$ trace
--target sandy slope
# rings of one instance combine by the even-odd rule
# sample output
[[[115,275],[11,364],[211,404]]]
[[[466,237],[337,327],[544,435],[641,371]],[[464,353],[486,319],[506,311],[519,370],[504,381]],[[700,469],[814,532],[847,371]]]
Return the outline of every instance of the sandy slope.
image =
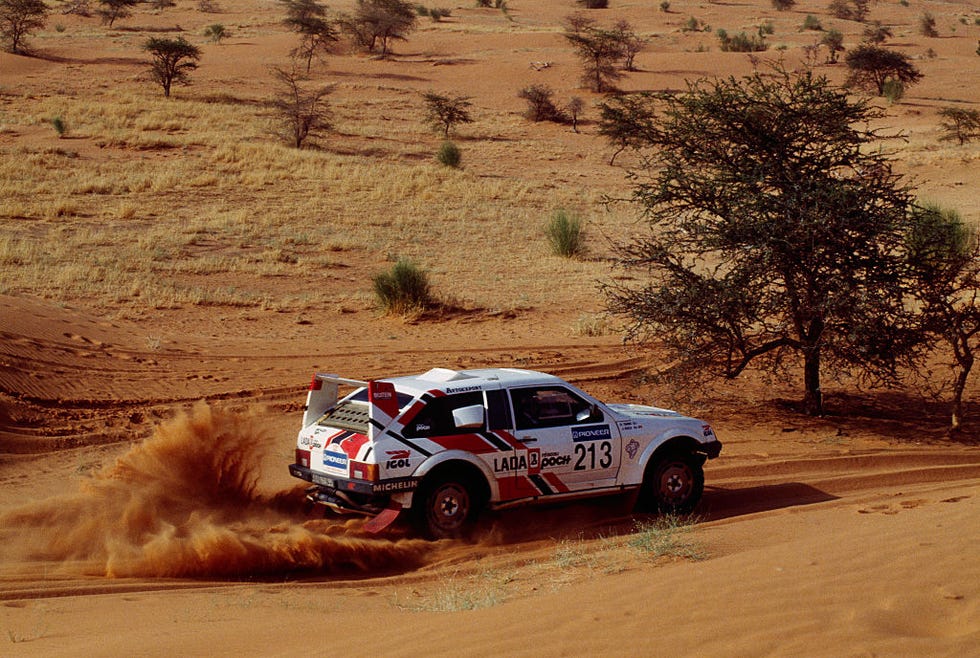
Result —
[[[269,354],[269,345],[247,340],[207,346],[164,339],[150,350],[136,326],[26,299],[3,298],[3,433],[0,622],[8,655],[98,655],[188,653],[301,655],[326,645],[356,655],[431,653],[719,655],[967,655],[980,639],[980,568],[976,559],[980,497],[980,453],[973,447],[886,437],[889,429],[855,431],[850,425],[741,413],[717,419],[726,457],[708,465],[706,492],[698,524],[677,537],[697,558],[674,551],[660,558],[633,545],[636,529],[626,501],[616,500],[488,515],[474,544],[430,543],[407,537],[401,529],[379,539],[360,532],[360,522],[315,521],[304,516],[294,484],[285,473],[303,386],[288,374],[306,370],[308,357]],[[567,376],[590,390],[607,390],[637,364],[614,346],[585,344],[555,354],[542,347],[538,358],[563,362]],[[387,355],[386,365],[401,372],[421,358],[478,359],[507,352],[504,342],[470,355],[447,339],[446,353],[433,355],[421,343]],[[328,360],[349,367],[369,357],[371,336]],[[175,419],[161,420],[198,397],[209,400]],[[464,342],[473,325],[455,325],[451,333]]]

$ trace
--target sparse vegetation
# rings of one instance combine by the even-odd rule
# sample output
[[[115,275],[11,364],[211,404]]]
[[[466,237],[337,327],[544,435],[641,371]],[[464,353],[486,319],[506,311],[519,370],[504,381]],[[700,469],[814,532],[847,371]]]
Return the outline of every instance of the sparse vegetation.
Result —
[[[374,293],[381,308],[387,314],[408,316],[420,314],[434,305],[427,272],[410,261],[399,259],[388,272],[377,274],[373,280]]]
[[[793,8],[796,4],[796,0],[771,0],[773,7],[779,11],[787,11]]]
[[[52,126],[58,135],[59,137],[63,137],[67,132],[67,126],[65,122],[61,116],[56,116],[51,119]]]
[[[883,25],[880,21],[876,20],[866,26],[863,32],[863,36],[867,42],[875,44],[882,44],[887,38],[891,38],[893,35],[892,29],[887,26]]]
[[[655,559],[667,557],[698,561],[707,559],[707,553],[700,544],[686,537],[695,522],[693,519],[664,515],[650,521],[637,522],[634,533],[628,538],[628,545],[645,556]]]
[[[635,71],[635,59],[637,54],[646,48],[648,44],[648,40],[636,34],[635,30],[630,23],[624,20],[620,20],[614,25],[613,30],[618,35],[622,48],[623,68],[628,71]]]
[[[727,52],[760,52],[768,49],[768,44],[762,35],[758,36],[750,36],[743,32],[738,33],[734,36],[730,36],[725,29],[719,28],[716,33],[720,43],[721,50]]]
[[[294,68],[288,69],[276,67],[271,70],[279,86],[278,92],[273,101],[279,128],[279,134],[289,143],[296,148],[301,148],[309,139],[318,137],[331,128],[330,109],[326,98],[332,91],[332,87],[328,86],[307,84],[307,79]]]
[[[980,110],[950,107],[942,107],[939,112],[941,119],[941,127],[944,132],[940,139],[944,141],[950,141],[955,140],[961,145],[980,137]]]
[[[868,44],[863,44],[847,53],[845,61],[850,71],[847,81],[848,86],[863,89],[875,90],[878,95],[884,95],[885,85],[889,80],[895,80],[907,87],[917,82],[923,76],[904,53]]]
[[[448,140],[452,129],[459,124],[474,122],[470,113],[471,104],[469,97],[461,96],[453,97],[430,91],[422,94],[426,109],[426,121],[436,130],[442,132],[444,139]]]
[[[99,0],[100,6],[96,13],[100,16],[103,23],[110,28],[116,20],[126,18],[131,15],[131,9],[137,4],[137,0]]]
[[[563,35],[572,45],[584,68],[582,81],[588,88],[597,93],[604,93],[615,89],[614,82],[623,77],[616,64],[625,55],[625,45],[619,31],[599,28],[591,19],[581,18],[569,22]]]
[[[532,121],[550,121],[560,123],[566,122],[566,117],[560,108],[555,103],[553,90],[546,85],[536,84],[519,90],[517,96],[527,102],[527,109],[523,115]]]
[[[708,31],[709,28],[698,18],[690,16],[682,28],[682,31],[687,32],[693,32]]]
[[[229,36],[229,31],[221,24],[213,24],[206,27],[203,33],[205,37],[209,37],[210,42],[220,44],[221,40]]]
[[[638,97],[637,116],[617,98],[605,103],[618,111],[603,116],[621,117],[608,133],[628,133],[643,152],[643,183],[635,186],[635,197],[642,205],[650,230],[619,246],[619,263],[649,277],[643,284],[610,283],[605,287],[609,309],[632,322],[628,336],[637,340],[654,339],[668,347],[689,378],[710,372],[733,379],[752,363],[778,375],[789,357],[803,362],[803,409],[814,416],[824,413],[820,381],[825,367],[854,369],[883,376],[892,371],[899,356],[913,348],[904,341],[908,290],[896,284],[894,273],[902,271],[901,241],[908,224],[909,191],[892,172],[892,161],[872,147],[879,135],[863,126],[884,114],[863,100],[850,100],[847,92],[808,70],[796,76],[778,68],[775,74],[699,83],[682,95],[667,93]]]
[[[404,0],[357,0],[354,14],[342,14],[338,21],[341,30],[346,33],[357,46],[369,52],[376,52],[380,46],[380,57],[389,56],[392,42],[398,40],[406,40],[408,34],[417,27],[417,15],[412,4]]]
[[[859,22],[863,22],[866,18],[869,12],[870,0],[832,0],[827,10],[835,17],[844,20],[851,20]]]
[[[8,53],[21,54],[26,53],[26,38],[44,26],[50,11],[43,0],[0,0],[0,36]]]
[[[905,85],[901,80],[895,79],[889,79],[884,82],[882,90],[882,96],[888,100],[890,104],[894,104],[898,102],[904,97],[905,89]]]
[[[576,3],[588,9],[603,9],[608,8],[609,2],[608,0],[576,0]]]
[[[197,68],[197,62],[200,58],[201,53],[199,48],[189,43],[182,37],[172,39],[152,37],[143,44],[143,50],[151,54],[150,71],[150,78],[162,87],[165,97],[170,97],[173,83],[190,84],[189,72]]]
[[[326,19],[326,7],[313,0],[279,0],[286,8],[287,16],[282,22],[287,28],[300,35],[300,43],[292,52],[293,56],[305,61],[307,74],[310,72],[312,61],[314,57],[326,55],[330,50],[332,44],[339,40],[337,29],[332,22]]]
[[[578,97],[572,97],[566,105],[566,111],[571,120],[573,131],[577,133],[578,131],[578,124],[579,118],[585,107],[584,101]]]
[[[929,12],[924,12],[919,19],[919,33],[923,36],[933,38],[939,37],[939,33],[936,27],[936,18]]]
[[[803,30],[822,31],[823,27],[821,21],[815,16],[808,14],[805,18],[801,28]]]
[[[446,140],[441,144],[436,156],[437,161],[443,165],[452,168],[459,168],[462,160],[462,154],[461,150],[457,145],[450,141]]]
[[[820,46],[826,47],[828,51],[827,62],[831,64],[837,63],[839,57],[839,53],[845,50],[843,43],[844,38],[843,33],[836,29],[830,29],[824,34],[819,43]]]
[[[558,209],[552,213],[550,220],[545,229],[545,234],[553,254],[568,258],[576,257],[584,252],[584,239],[583,224],[580,217],[563,209]]]
[[[908,235],[906,247],[914,292],[922,307],[917,329],[924,340],[931,344],[937,341],[947,344],[953,356],[950,368],[953,380],[945,386],[951,393],[950,432],[957,432],[963,428],[963,396],[980,348],[980,242],[976,228],[966,224],[958,212],[933,204],[921,204],[912,210],[912,225]],[[943,388],[931,377],[928,385],[936,389]],[[912,372],[920,371],[921,364],[912,363]]]

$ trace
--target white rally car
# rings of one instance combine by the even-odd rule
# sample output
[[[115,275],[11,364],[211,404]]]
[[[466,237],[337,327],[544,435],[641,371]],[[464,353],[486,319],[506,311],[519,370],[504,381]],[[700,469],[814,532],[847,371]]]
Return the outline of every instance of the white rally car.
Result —
[[[436,368],[420,375],[361,381],[322,374],[313,376],[291,475],[311,483],[308,499],[337,511],[371,515],[367,528],[376,532],[393,522],[405,509],[425,533],[436,538],[457,536],[483,507],[498,508],[638,490],[638,506],[649,511],[688,513],[697,505],[704,488],[703,462],[719,455],[722,446],[707,423],[668,410],[632,404],[604,404],[557,377],[534,371],[514,369],[453,370]],[[355,389],[341,398],[341,387]]]

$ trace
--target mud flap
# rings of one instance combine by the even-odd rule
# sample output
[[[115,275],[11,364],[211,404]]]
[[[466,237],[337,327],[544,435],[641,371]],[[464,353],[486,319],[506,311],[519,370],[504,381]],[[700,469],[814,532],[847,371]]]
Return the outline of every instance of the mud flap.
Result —
[[[390,505],[368,521],[363,527],[368,533],[375,534],[390,526],[398,517],[402,509],[401,503],[393,502]]]

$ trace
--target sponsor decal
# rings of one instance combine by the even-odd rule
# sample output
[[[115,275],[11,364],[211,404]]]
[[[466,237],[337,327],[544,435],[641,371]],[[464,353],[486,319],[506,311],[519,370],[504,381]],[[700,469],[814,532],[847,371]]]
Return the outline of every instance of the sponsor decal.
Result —
[[[708,425],[703,425],[703,436],[706,438],[710,438],[714,436],[714,434],[712,428]]]
[[[411,467],[409,458],[410,454],[410,450],[390,450],[386,451],[389,458],[385,464],[385,469],[394,469]]]
[[[471,386],[455,387],[450,387],[446,388],[446,392],[450,394],[454,394],[478,391],[482,390],[480,385],[472,385]]]
[[[348,465],[348,456],[343,453],[338,453],[330,451],[325,451],[323,454],[323,462],[324,466],[334,468],[342,469],[346,470]]]
[[[540,471],[541,467],[541,451],[537,448],[527,448],[528,458],[528,471],[529,475],[537,475]]]
[[[572,427],[572,438],[573,442],[582,442],[591,441],[608,440],[612,438],[610,427],[607,425],[596,425],[594,426]]]
[[[564,466],[570,465],[572,459],[571,455],[561,455],[556,453],[552,453],[547,456],[543,457],[541,465],[542,470],[543,469]]]
[[[376,483],[372,487],[372,493],[389,493],[414,490],[417,486],[418,482],[415,478],[400,478],[396,479],[391,479]]]
[[[528,469],[528,459],[526,454],[514,454],[516,455],[493,457],[493,466],[494,472],[501,473],[506,473],[520,470],[523,471]]]
[[[621,421],[617,423],[618,426],[622,432],[638,431],[642,429],[642,424],[638,422],[631,420]]]
[[[639,449],[640,445],[635,439],[631,439],[625,447],[625,449],[630,459],[634,459]]]
[[[393,395],[393,391],[383,390],[377,390],[379,391],[374,391],[372,395],[374,399],[385,400],[392,399]]]

